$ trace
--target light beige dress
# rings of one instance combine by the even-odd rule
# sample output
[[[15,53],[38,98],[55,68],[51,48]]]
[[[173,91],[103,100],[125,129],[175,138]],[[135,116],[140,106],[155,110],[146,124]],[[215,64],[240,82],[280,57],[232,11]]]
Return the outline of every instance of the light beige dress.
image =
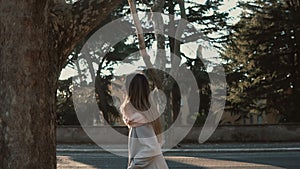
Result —
[[[128,145],[128,151],[129,155],[128,162],[128,169],[168,169],[167,163],[162,154],[161,145],[158,141],[153,128],[151,124],[147,122],[142,114],[130,108],[124,108],[121,112],[123,115],[123,119],[125,123],[129,128]],[[129,120],[132,123],[128,124]]]

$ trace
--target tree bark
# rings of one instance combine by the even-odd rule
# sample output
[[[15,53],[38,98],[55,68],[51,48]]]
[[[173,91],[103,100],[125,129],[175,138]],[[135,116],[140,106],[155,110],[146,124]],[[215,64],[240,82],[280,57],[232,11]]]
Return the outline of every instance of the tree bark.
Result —
[[[33,0],[22,1],[14,0],[1,0],[0,3],[0,106],[0,168],[24,169],[31,168],[37,169],[56,168],[56,134],[55,130],[56,124],[56,116],[55,103],[57,84],[62,67],[67,60],[68,55],[78,42],[82,40],[85,36],[104,20],[117,5],[122,2],[118,0],[102,1],[101,0],[79,1],[72,6],[68,5],[62,0],[58,4],[58,0],[47,0],[43,1]]]
[[[170,46],[171,54],[172,70],[170,71],[174,71],[170,74],[176,75],[176,72],[178,72],[179,66],[181,62],[181,56],[180,49],[181,41],[174,38],[172,38],[173,42],[169,44],[173,44],[175,46]],[[180,90],[177,84],[176,83],[175,85],[173,80],[171,84],[170,84],[172,87],[172,104],[173,116],[173,120],[174,122],[177,118],[180,112],[181,98]],[[185,2],[182,0],[178,0],[178,5],[179,3],[180,9],[181,19],[187,20],[187,18],[185,10]],[[184,24],[179,24],[177,27],[176,32],[174,32],[175,37],[181,38],[181,37],[183,33],[183,29],[188,25]],[[171,4],[170,2],[169,6],[170,8],[174,8],[174,4]],[[173,24],[170,26],[175,26],[174,22],[176,22],[174,20],[170,22]],[[172,13],[174,14],[174,9],[172,9]],[[169,19],[173,19],[175,18],[171,18]]]
[[[157,43],[157,47],[155,63],[156,67],[160,69],[161,70],[165,70],[166,66],[166,60],[165,41],[166,39],[164,33],[164,25],[163,18],[161,14],[163,11],[163,9],[165,2],[164,0],[155,0],[153,6],[151,7],[152,19],[154,27],[155,36]]]
[[[134,0],[128,0],[128,2],[133,19],[136,29],[136,34],[138,38],[139,47],[140,49],[140,53],[147,68],[148,68],[154,82],[157,88],[161,89],[163,85],[162,80],[158,71],[154,69],[153,70],[153,65],[150,60],[150,56],[147,52],[146,49],[145,38],[144,40],[143,30],[139,19],[137,13],[136,5]]]
[[[53,42],[48,40],[49,32],[46,13],[47,9],[48,1],[36,1],[30,0],[26,1],[8,0],[2,0],[0,6],[1,17],[0,34],[0,82],[1,86],[0,93],[0,149],[1,153],[0,158],[0,168],[56,168],[55,131],[55,98],[57,82],[57,78],[59,74],[57,59],[51,55],[50,49]]]
[[[136,29],[136,34],[138,38],[139,47],[140,49],[140,53],[147,68],[152,68],[153,66],[153,65],[150,60],[150,56],[147,52],[146,50],[146,46],[144,37],[143,33],[143,29],[142,27],[139,19],[137,13],[136,5],[134,0],[128,0],[128,3],[130,7],[130,9],[133,19]]]

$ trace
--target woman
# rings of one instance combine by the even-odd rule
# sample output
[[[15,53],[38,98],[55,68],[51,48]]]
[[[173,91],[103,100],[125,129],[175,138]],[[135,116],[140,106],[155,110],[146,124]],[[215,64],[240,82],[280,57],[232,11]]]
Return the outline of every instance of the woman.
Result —
[[[168,169],[167,164],[162,154],[161,148],[162,142],[161,132],[162,130],[157,109],[156,109],[153,101],[150,97],[150,92],[149,85],[148,81],[144,75],[140,74],[132,74],[127,76],[125,85],[126,87],[126,94],[125,99],[123,103],[120,108],[122,114],[124,123],[129,127],[129,141],[128,145],[129,153],[128,169]]]

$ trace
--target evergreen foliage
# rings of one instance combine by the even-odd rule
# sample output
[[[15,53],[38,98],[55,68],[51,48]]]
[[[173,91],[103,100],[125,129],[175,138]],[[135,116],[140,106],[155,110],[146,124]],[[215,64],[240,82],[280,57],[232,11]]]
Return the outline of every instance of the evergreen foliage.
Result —
[[[222,56],[226,62],[227,80],[229,84],[228,93],[228,97],[229,111],[239,113],[246,116],[249,112],[259,114],[264,112],[279,111],[282,116],[281,121],[300,121],[299,111],[296,109],[300,99],[299,90],[299,44],[299,35],[300,29],[299,24],[300,14],[299,1],[293,5],[289,1],[267,0],[257,0],[252,2],[239,3],[239,7],[243,9],[240,21],[232,27],[229,39],[223,49]]]

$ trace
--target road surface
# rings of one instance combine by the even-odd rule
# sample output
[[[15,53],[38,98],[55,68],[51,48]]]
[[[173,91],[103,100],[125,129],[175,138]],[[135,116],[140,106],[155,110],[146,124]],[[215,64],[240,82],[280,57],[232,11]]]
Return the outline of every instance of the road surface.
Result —
[[[269,144],[265,144],[260,146],[245,146],[235,145],[219,147],[215,146],[207,147],[187,147],[164,153],[166,159],[170,169],[196,169],[200,168],[207,169],[227,169],[231,168],[238,169],[279,169],[283,168],[294,169],[300,169],[300,146],[285,146],[279,145],[273,146],[269,146]],[[95,149],[88,149],[85,147],[78,148],[78,146],[72,149],[70,148],[59,147],[57,153],[57,165],[58,169],[92,169],[96,168],[101,169],[125,169],[127,164],[127,157],[121,157],[103,150],[95,151]],[[119,150],[123,152],[123,149]]]

